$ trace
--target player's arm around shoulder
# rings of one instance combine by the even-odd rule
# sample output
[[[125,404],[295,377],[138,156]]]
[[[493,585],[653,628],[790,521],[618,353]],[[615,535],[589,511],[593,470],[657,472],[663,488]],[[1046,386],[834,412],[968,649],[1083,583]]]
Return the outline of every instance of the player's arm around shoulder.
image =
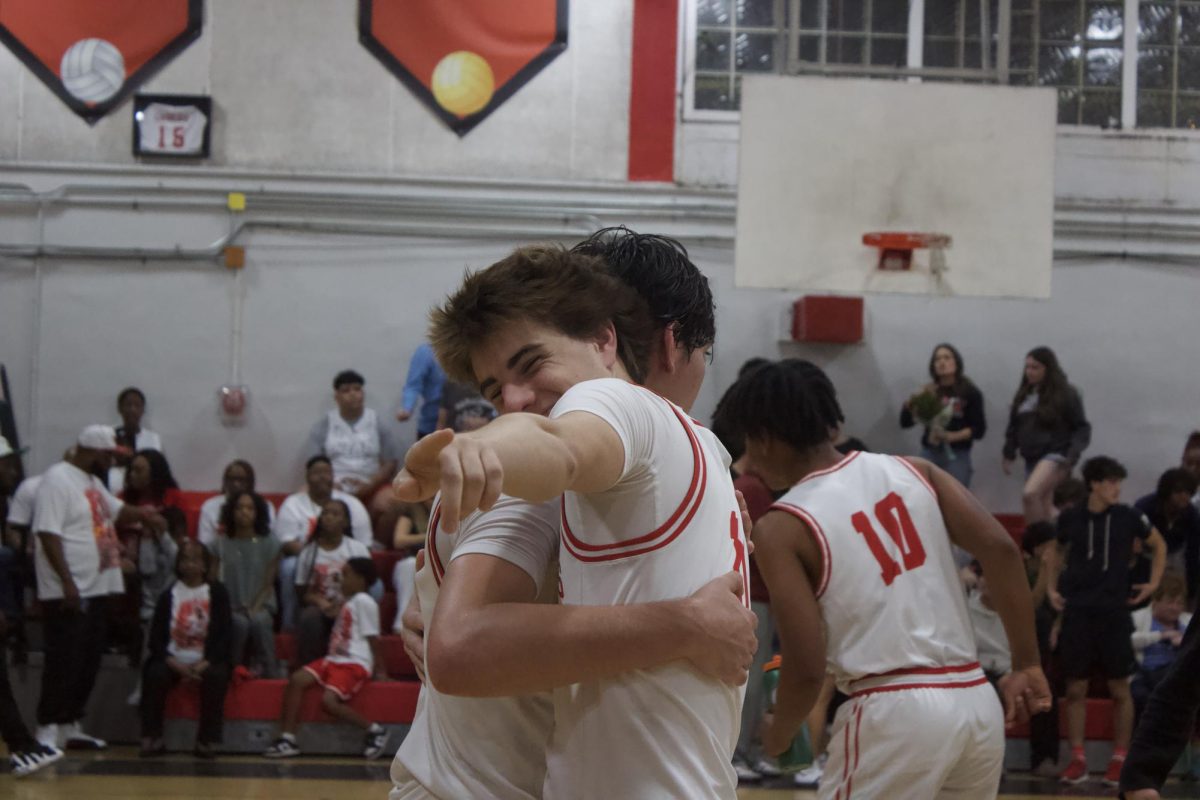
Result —
[[[452,560],[447,567],[437,597],[425,646],[426,676],[440,692],[468,696],[492,696],[519,693],[515,691],[497,691],[511,685],[503,677],[511,670],[520,671],[528,657],[522,637],[522,628],[526,623],[521,604],[533,604],[537,593],[537,585],[523,569],[508,561],[488,554],[466,554]]]
[[[820,585],[825,566],[820,550],[808,525],[797,517],[774,509],[759,519],[753,529],[756,562],[771,595],[771,612],[777,623],[781,645],[782,664],[774,714],[770,725],[764,734],[764,749],[772,756],[786,750],[819,694],[825,675],[825,644],[820,611],[814,587]]]

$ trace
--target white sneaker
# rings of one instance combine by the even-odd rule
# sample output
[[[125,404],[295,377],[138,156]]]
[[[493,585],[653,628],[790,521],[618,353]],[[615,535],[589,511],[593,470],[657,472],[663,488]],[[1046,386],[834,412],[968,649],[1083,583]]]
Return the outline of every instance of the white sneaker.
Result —
[[[817,788],[823,775],[823,763],[819,761],[811,766],[794,774],[794,784],[800,788]]]
[[[762,777],[769,778],[779,777],[782,773],[775,763],[765,758],[760,758],[757,763],[753,766],[753,770],[759,773]]]
[[[59,747],[59,725],[53,724],[41,725],[37,727],[34,738],[42,745],[46,747],[55,748]]]
[[[63,751],[58,748],[39,744],[36,748],[11,754],[9,759],[12,772],[18,778],[27,776],[61,759],[64,755]]]
[[[67,748],[101,750],[107,748],[107,741],[90,735],[83,731],[79,720],[68,724],[59,725],[59,733],[60,747]]]
[[[739,782],[754,782],[762,780],[762,776],[759,772],[752,768],[741,758],[737,758],[732,762]]]

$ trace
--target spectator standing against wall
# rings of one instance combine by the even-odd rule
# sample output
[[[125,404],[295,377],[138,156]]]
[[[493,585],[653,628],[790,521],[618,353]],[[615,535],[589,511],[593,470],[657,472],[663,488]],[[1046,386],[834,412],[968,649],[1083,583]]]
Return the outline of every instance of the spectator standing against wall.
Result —
[[[971,454],[974,441],[984,438],[986,423],[982,394],[972,381],[965,376],[961,354],[953,345],[943,343],[934,347],[928,369],[931,381],[906,401],[901,411],[900,426],[906,429],[919,422],[924,425],[920,455],[945,470],[965,486],[970,487],[973,471]]]
[[[333,469],[334,487],[357,497],[370,512],[375,538],[386,544],[390,539],[397,517],[397,502],[391,492],[390,483],[398,468],[398,451],[391,431],[373,409],[365,407],[365,378],[355,370],[343,370],[335,376],[333,384],[336,407],[330,410],[315,423],[309,434],[306,458],[321,454],[329,458]],[[433,414],[436,423],[436,402]]]
[[[1143,512],[1162,535],[1167,545],[1168,557],[1168,568],[1185,577],[1187,601],[1191,603],[1195,601],[1200,580],[1200,510],[1190,503],[1197,490],[1197,479],[1187,470],[1181,467],[1167,470],[1160,476],[1155,492],[1138,499],[1134,504],[1137,509]]]
[[[446,378],[445,374],[438,362],[429,343],[423,341],[415,351],[410,361],[401,400],[401,406],[396,415],[397,420],[403,422],[409,420],[413,415],[420,400],[420,408],[417,414],[417,437],[421,438],[437,429],[441,395]]]
[[[115,428],[118,444],[132,453],[149,450],[162,452],[163,448],[160,435],[142,426],[142,421],[146,408],[146,396],[139,388],[130,386],[124,389],[117,395],[117,409],[123,423]],[[108,471],[108,489],[115,495],[119,495],[123,488],[126,471],[131,457],[115,455],[113,467]]]
[[[158,533],[166,529],[166,521],[156,511],[126,505],[109,493],[101,476],[106,476],[118,447],[114,430],[110,426],[92,425],[80,432],[72,458],[47,469],[37,490],[33,526],[37,536],[36,557],[37,595],[44,613],[45,662],[38,711],[37,740],[46,745],[78,745],[102,748],[107,743],[83,732],[81,721],[98,672],[105,641],[109,597],[123,592],[119,544],[113,525],[137,522]]]
[[[1083,479],[1089,489],[1088,500],[1082,507],[1061,512],[1057,522],[1058,557],[1051,563],[1050,594],[1055,607],[1064,611],[1058,645],[1061,669],[1066,680],[1066,708],[1071,759],[1059,780],[1073,785],[1088,779],[1084,748],[1087,686],[1094,667],[1099,666],[1106,679],[1114,705],[1114,753],[1103,779],[1108,786],[1117,784],[1133,729],[1133,708],[1129,680],[1136,667],[1131,641],[1132,625],[1128,608],[1151,596],[1161,581],[1166,561],[1166,547],[1161,535],[1141,512],[1119,502],[1122,482],[1127,475],[1125,468],[1113,458],[1101,456],[1089,459],[1083,466]],[[1129,599],[1129,570],[1134,539],[1142,539],[1154,556],[1150,582],[1138,588],[1138,596]]]
[[[1055,487],[1065,479],[1090,442],[1091,426],[1086,418],[1080,392],[1069,383],[1053,351],[1045,346],[1035,348],[1027,354],[1021,382],[1012,402],[1005,437],[1002,466],[1005,474],[1011,474],[1013,462],[1018,454],[1024,459],[1026,477],[1022,497],[1026,524],[1054,518],[1053,494]]]

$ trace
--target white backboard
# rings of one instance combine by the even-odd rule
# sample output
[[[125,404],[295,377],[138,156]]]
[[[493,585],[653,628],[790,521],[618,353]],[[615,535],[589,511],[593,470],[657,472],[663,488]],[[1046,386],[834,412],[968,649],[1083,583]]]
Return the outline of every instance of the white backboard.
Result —
[[[970,296],[1049,298],[1052,254],[1056,98],[1053,90],[985,85],[786,76],[744,76],[742,90],[736,253],[737,286],[855,293],[870,292],[939,293]],[[929,272],[929,251],[916,251],[911,272],[882,272],[877,269],[879,250],[862,244],[862,234],[877,231],[938,232],[952,237],[940,279]]]

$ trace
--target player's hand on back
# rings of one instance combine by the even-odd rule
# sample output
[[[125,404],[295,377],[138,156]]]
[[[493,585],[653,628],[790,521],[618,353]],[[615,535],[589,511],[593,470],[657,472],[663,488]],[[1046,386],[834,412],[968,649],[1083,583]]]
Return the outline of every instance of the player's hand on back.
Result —
[[[1047,680],[1040,666],[1034,666],[1011,672],[999,681],[999,688],[1004,702],[1006,727],[1027,722],[1032,715],[1050,710],[1053,699]]]
[[[744,588],[742,576],[735,572],[730,572],[712,580],[694,593],[688,600],[695,631],[689,660],[697,670],[706,675],[730,685],[737,686],[745,683],[757,648],[757,619],[754,613],[746,607],[742,599]]]
[[[462,517],[477,509],[488,510],[499,497],[503,484],[503,471],[498,457],[487,442],[468,436],[456,436],[451,429],[442,429],[426,436],[414,444],[407,453],[404,466],[392,484],[396,498],[410,502],[426,500],[441,490],[439,527],[447,533],[455,532]]]

